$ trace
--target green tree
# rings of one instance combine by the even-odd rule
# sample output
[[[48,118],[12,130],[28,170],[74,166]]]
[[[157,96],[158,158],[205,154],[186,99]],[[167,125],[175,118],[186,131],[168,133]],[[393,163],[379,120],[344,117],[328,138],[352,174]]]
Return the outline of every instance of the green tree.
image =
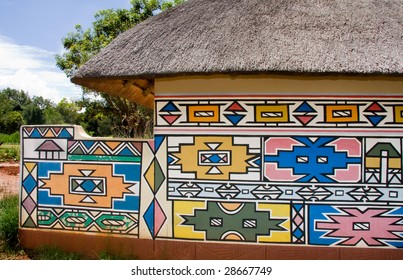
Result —
[[[24,121],[23,117],[19,111],[11,111],[6,113],[6,114],[1,116],[0,121],[1,126],[0,127],[1,128],[0,132],[3,133],[7,134],[11,134],[19,130],[20,126],[24,123]]]
[[[23,112],[23,108],[30,104],[31,101],[29,96],[26,92],[13,89],[7,88],[0,91],[0,133],[10,134],[18,131],[20,126],[24,123]]]
[[[33,125],[38,125],[45,124],[45,115],[43,110],[37,105],[33,103],[31,103],[24,108],[23,113],[23,117],[26,123],[26,124]]]
[[[81,109],[77,102],[69,101],[65,98],[64,98],[56,105],[56,109],[58,113],[62,116],[64,125],[65,124],[76,124],[80,123],[81,119],[81,115],[79,112]]]
[[[56,55],[56,65],[65,72],[65,74],[70,78],[77,69],[108,44],[121,33],[162,10],[183,2],[185,0],[131,0],[131,9],[110,9],[98,11],[95,15],[95,20],[90,28],[84,31],[81,25],[75,25],[75,32],[70,32],[62,41],[66,52],[61,55]],[[117,136],[136,137],[140,137],[151,134],[152,128],[153,112],[151,110],[122,98],[112,96],[102,93],[95,93],[102,97],[105,102],[98,104],[97,106],[103,116],[108,116],[112,122],[110,132]],[[90,92],[83,88],[84,93],[83,98]],[[101,132],[90,124],[88,127],[92,127],[93,131]],[[95,115],[91,112],[88,112],[89,115]],[[100,109],[99,104],[103,104]]]

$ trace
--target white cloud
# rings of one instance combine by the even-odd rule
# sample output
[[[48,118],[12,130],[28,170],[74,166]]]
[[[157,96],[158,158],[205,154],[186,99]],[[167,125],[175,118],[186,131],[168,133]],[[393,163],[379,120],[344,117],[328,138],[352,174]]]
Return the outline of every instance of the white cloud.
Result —
[[[0,35],[0,89],[8,87],[26,91],[32,96],[42,96],[55,102],[59,102],[63,98],[71,99],[79,97],[81,93],[80,87],[73,85],[61,70],[57,68],[54,59],[55,53],[50,52],[36,47],[19,45],[12,41],[10,38]]]

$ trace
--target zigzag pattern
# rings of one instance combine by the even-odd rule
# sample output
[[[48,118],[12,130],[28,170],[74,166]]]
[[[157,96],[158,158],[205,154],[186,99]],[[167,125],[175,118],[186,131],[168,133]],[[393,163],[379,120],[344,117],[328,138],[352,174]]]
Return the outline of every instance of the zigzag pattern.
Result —
[[[74,128],[72,127],[24,127],[23,132],[23,137],[26,138],[64,138],[66,139],[73,138],[74,134]]]
[[[140,145],[131,142],[101,141],[69,141],[68,146],[69,146],[68,150],[69,154],[74,155],[96,155],[121,156],[141,156],[141,142]]]

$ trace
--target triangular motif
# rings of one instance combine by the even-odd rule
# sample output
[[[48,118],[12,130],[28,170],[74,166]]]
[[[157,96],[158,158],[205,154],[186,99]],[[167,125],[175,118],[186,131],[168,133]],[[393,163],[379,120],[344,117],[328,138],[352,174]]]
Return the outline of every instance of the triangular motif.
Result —
[[[23,129],[25,130],[24,131],[29,135],[30,135],[33,129],[33,127],[27,127]]]
[[[95,155],[105,155],[106,154],[104,150],[100,147],[99,147],[92,153]]]
[[[29,218],[24,222],[23,227],[36,227],[36,225],[32,218],[31,217]]]
[[[137,155],[141,155],[143,146],[143,143],[141,142],[132,142],[132,144],[134,148]]]
[[[25,166],[28,172],[31,173],[36,166],[36,163],[24,163]]]
[[[134,156],[133,152],[127,147],[124,148],[124,149],[120,151],[118,155],[121,156]]]
[[[215,150],[221,145],[223,144],[219,142],[217,143],[205,143],[207,147],[208,146],[211,150]]]
[[[152,237],[154,237],[154,225],[155,217],[154,213],[155,205],[155,201],[153,200],[144,214],[143,217],[149,231]]]
[[[163,141],[164,141],[165,137],[161,136],[155,136],[154,139],[154,147],[157,152],[158,150],[161,146]]]
[[[121,143],[122,142],[118,142],[114,141],[115,142],[110,141],[112,142],[105,142],[104,144],[112,150],[115,150]]]
[[[207,174],[214,175],[223,174],[218,168],[214,166],[214,167],[211,168],[207,173]]]
[[[42,136],[44,136],[49,128],[45,127],[39,127],[38,129],[40,132]]]
[[[154,212],[154,233],[156,237],[167,219],[165,214],[162,208],[158,202],[159,201],[155,201]]]
[[[315,117],[316,119],[316,114],[315,116],[307,115],[303,115],[299,116],[294,116],[301,124],[305,126],[311,122]]]
[[[43,136],[39,133],[38,129],[34,129],[30,136],[30,137],[35,138],[40,138]]]
[[[386,110],[377,102],[373,102],[369,107],[368,106],[364,112],[373,112],[377,113],[382,112],[386,112]]]
[[[60,134],[61,128],[59,127],[55,127],[53,128],[52,129],[54,133],[56,137],[57,135],[58,137],[59,132]]]
[[[90,196],[86,196],[83,200],[80,201],[80,203],[96,203]]]
[[[365,115],[365,116],[373,126],[377,126],[386,116],[378,115]]]
[[[88,150],[89,149],[90,149],[94,143],[94,141],[84,141],[82,142]]]
[[[170,125],[171,125],[181,116],[179,115],[161,115],[162,118]]]
[[[246,112],[246,110],[236,101],[232,103],[226,110],[226,111],[235,112]]]
[[[151,190],[154,192],[154,186],[155,176],[154,172],[155,168],[155,161],[152,161],[152,162],[147,170],[144,175],[145,178]]]
[[[53,138],[56,137],[56,136],[50,128],[45,135],[45,137],[49,138]]]
[[[95,172],[97,170],[78,170],[85,176],[89,176]]]
[[[237,125],[243,118],[244,120],[245,115],[229,114],[224,114],[224,115],[233,125]]]
[[[305,100],[294,112],[294,113],[298,112],[296,113],[316,113],[317,111],[312,108]]]
[[[159,160],[155,160],[154,171],[154,177],[155,175],[154,181],[154,185],[155,183],[154,190],[156,194],[160,188],[165,180],[165,176],[163,170],[160,165],[158,161]]]
[[[168,157],[168,164],[175,164],[179,159],[171,154],[169,154]]]
[[[73,137],[71,133],[66,129],[64,129],[60,132],[59,137],[60,138],[71,138]]]
[[[85,153],[82,147],[81,146],[77,146],[76,149],[75,149],[70,153],[73,155],[84,155]]]
[[[162,112],[180,112],[180,111],[172,101],[170,101],[159,111]]]

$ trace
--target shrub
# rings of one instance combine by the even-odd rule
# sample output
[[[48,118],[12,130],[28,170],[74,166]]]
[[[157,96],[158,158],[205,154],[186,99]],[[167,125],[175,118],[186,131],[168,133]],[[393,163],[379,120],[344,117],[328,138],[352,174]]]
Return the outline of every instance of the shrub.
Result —
[[[19,145],[13,144],[2,144],[0,147],[0,162],[3,161],[12,161],[10,160],[19,161],[20,159],[20,149]]]
[[[0,200],[0,237],[5,243],[6,248],[13,250],[17,249],[19,244],[18,232],[19,224],[19,217],[18,213],[19,207],[19,200],[17,195],[11,195],[13,196],[8,196]]]
[[[20,134],[18,131],[12,134],[6,134],[0,133],[0,143],[17,144],[21,143],[20,142]]]

